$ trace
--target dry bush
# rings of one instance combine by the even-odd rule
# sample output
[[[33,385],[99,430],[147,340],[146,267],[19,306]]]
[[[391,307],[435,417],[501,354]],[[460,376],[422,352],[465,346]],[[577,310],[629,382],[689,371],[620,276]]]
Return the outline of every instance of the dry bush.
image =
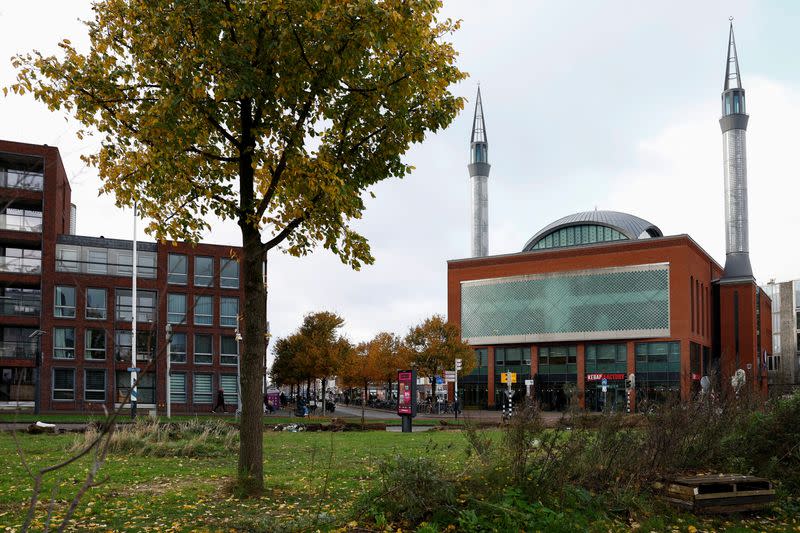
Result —
[[[238,448],[238,430],[233,426],[223,421],[194,419],[186,422],[162,424],[157,421],[139,420],[130,424],[118,425],[110,440],[108,448],[110,452],[146,456],[166,457],[171,456],[204,456],[227,455]],[[90,426],[82,436],[77,437],[68,451],[73,453],[95,439],[102,429]]]

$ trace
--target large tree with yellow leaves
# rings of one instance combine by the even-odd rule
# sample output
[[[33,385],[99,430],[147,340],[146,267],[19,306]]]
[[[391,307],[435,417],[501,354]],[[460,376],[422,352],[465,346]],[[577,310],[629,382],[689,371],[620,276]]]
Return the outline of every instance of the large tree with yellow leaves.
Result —
[[[240,259],[245,298],[243,308],[242,397],[243,405],[238,487],[248,493],[259,493],[263,486],[262,411],[261,382],[265,349],[266,301],[262,270],[267,251],[280,245],[285,252],[301,257],[320,243],[354,268],[373,262],[367,240],[351,228],[351,220],[361,218],[368,187],[382,180],[407,175],[411,169],[401,158],[410,145],[450,123],[464,103],[448,89],[465,75],[454,65],[456,53],[446,39],[458,23],[437,19],[440,0],[109,0],[94,3],[95,19],[87,22],[91,47],[83,52],[64,39],[60,57],[46,57],[35,51],[12,59],[19,75],[11,90],[32,93],[50,107],[66,111],[103,140],[99,152],[85,155],[88,162],[97,167],[106,193],[114,193],[118,206],[138,205],[141,214],[151,220],[147,230],[158,239],[196,240],[208,226],[204,215],[211,213],[236,222],[241,230],[244,253]]]

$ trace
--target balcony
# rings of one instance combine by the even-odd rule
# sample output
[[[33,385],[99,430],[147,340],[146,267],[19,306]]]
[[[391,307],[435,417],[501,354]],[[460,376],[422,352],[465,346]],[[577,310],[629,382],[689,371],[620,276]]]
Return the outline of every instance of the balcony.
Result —
[[[35,360],[38,351],[37,342],[0,341],[0,359],[26,359]]]
[[[6,296],[0,296],[0,316],[32,316],[39,317],[41,308],[41,297],[37,294],[22,294],[24,295]]]
[[[27,274],[41,274],[41,258],[23,257],[18,257],[0,256],[0,272]]]
[[[17,209],[7,208],[4,213],[0,213],[0,230],[16,231],[38,233],[42,233],[42,215],[41,211],[30,210],[26,209]]]
[[[4,187],[18,189],[34,191],[43,191],[44,177],[42,173],[9,169],[0,169],[0,187]]]

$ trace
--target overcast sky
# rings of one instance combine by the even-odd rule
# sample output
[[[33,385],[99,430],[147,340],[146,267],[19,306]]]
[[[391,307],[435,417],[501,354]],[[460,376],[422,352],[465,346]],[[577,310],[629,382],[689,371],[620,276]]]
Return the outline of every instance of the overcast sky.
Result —
[[[748,170],[751,259],[758,282],[800,278],[800,183],[797,160],[800,113],[800,59],[796,37],[800,19],[800,3],[733,0],[701,2],[449,0],[442,15],[463,20],[462,29],[453,37],[461,65],[472,77],[452,89],[470,101],[450,127],[410,150],[406,159],[417,168],[409,178],[380,183],[358,228],[369,238],[377,264],[354,273],[323,249],[306,259],[271,253],[269,275],[269,317],[274,335],[284,336],[296,327],[308,311],[335,310],[347,320],[346,334],[356,342],[383,330],[405,333],[409,326],[434,313],[446,313],[446,260],[469,256],[470,187],[467,168],[469,136],[476,84],[481,82],[492,169],[489,184],[489,253],[516,253],[539,228],[567,214],[596,208],[630,212],[657,224],[665,235],[688,233],[719,262],[724,265],[722,140],[718,122],[725,64],[729,16],[734,16],[742,79],[748,98]],[[0,139],[58,146],[71,181],[79,234],[131,238],[131,213],[115,209],[111,196],[98,197],[99,180],[94,170],[85,168],[78,156],[97,150],[97,141],[76,139],[76,124],[31,97],[0,96]],[[11,83],[15,76],[8,60],[14,53],[36,49],[52,54],[63,37],[84,48],[87,38],[79,19],[91,18],[88,0],[28,0],[0,2],[0,87]],[[240,245],[239,228],[229,222],[215,224],[207,239],[212,243]]]

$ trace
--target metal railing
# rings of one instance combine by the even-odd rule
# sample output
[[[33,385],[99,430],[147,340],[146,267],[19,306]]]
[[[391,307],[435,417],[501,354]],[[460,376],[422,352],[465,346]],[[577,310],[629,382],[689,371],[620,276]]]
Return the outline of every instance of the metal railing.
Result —
[[[39,316],[41,308],[41,297],[38,295],[31,295],[29,296],[16,297],[10,296],[0,296],[0,316]]]
[[[41,216],[37,217],[20,216],[16,215],[0,214],[0,229],[4,230],[40,233],[42,232],[42,220]]]
[[[35,359],[38,351],[37,342],[13,341],[0,341],[0,358],[29,359]]]
[[[0,256],[0,272],[4,272],[30,274],[41,274],[41,259],[35,258],[8,257],[4,256]]]
[[[0,169],[0,186],[5,187],[39,191],[43,190],[43,186],[44,178],[43,174],[36,172],[30,172],[11,169]]]

